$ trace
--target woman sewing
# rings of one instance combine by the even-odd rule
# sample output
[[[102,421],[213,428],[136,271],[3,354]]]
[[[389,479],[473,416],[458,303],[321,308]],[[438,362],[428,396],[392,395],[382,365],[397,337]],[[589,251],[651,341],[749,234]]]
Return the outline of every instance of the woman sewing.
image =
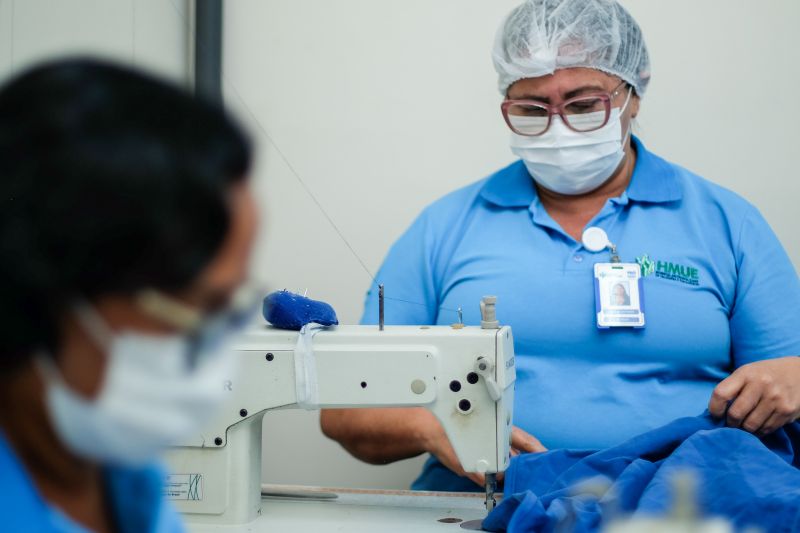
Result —
[[[465,323],[480,323],[474,303],[487,294],[498,295],[498,318],[514,331],[517,373],[513,447],[523,453],[555,448],[604,449],[682,417],[699,415],[707,408],[730,426],[764,436],[800,416],[800,281],[784,249],[758,210],[741,197],[653,153],[632,132],[651,78],[649,58],[641,29],[626,10],[612,0],[529,0],[512,11],[498,29],[493,57],[503,101],[497,115],[509,130],[511,151],[520,159],[486,178],[430,204],[391,249],[377,277],[399,301],[424,302],[424,306],[393,302],[386,312],[387,324],[451,324],[455,317],[447,310],[465,306]],[[413,487],[430,490],[480,490],[481,476],[464,474],[439,423],[425,409],[324,411],[322,429],[357,457],[377,465],[429,452],[431,456]],[[364,322],[376,317],[377,291],[368,293]],[[587,231],[607,239],[600,247],[583,238]],[[617,267],[626,273],[624,283],[609,283]]]

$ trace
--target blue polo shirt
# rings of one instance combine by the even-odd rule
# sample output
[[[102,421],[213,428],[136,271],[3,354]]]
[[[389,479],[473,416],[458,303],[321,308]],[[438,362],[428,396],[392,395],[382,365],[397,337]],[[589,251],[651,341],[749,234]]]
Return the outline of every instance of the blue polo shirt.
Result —
[[[161,469],[152,466],[139,469],[108,467],[103,470],[116,532],[121,533],[181,533],[185,530],[178,514],[162,497],[164,476]],[[80,525],[43,499],[14,451],[0,431],[0,531],[35,533],[91,533],[88,529]]]
[[[564,231],[546,212],[523,162],[518,161],[483,180],[449,194],[427,208],[390,250],[376,279],[385,286],[387,324],[450,324],[456,321],[455,309],[463,307],[465,324],[480,324],[479,301],[483,295],[498,295],[497,317],[513,329],[517,370],[514,423],[539,438],[547,448],[603,449],[682,417],[702,413],[716,384],[742,364],[768,358],[800,354],[800,283],[792,263],[766,221],[753,206],[739,196],[653,154],[634,138],[637,160],[629,187],[620,197],[610,199],[589,225],[604,228],[623,260],[653,265],[643,282],[647,323],[644,329],[614,328],[602,331],[596,327],[592,264],[609,261],[609,253],[591,253]],[[413,488],[436,490],[475,490],[432,458]],[[368,292],[363,323],[374,323],[377,317],[377,289]]]

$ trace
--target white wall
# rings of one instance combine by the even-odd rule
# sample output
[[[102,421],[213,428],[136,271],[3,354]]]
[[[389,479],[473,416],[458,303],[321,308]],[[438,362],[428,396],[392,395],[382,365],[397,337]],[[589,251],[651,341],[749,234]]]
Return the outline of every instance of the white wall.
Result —
[[[0,0],[0,80],[39,60],[70,54],[90,54],[109,58],[152,70],[182,83],[186,83],[188,74],[188,30],[186,14],[188,10],[188,0]]]
[[[357,322],[370,278],[277,153],[276,144],[372,273],[376,271],[387,249],[425,205],[445,193],[480,178],[511,160],[489,53],[496,25],[517,0],[239,0],[227,3],[225,53],[228,102],[252,125],[261,149],[255,180],[267,217],[255,265],[280,288],[309,289],[310,295],[333,303],[344,322]],[[656,152],[744,195],[764,212],[796,264],[800,266],[800,240],[796,235],[800,173],[794,168],[800,111],[794,92],[800,81],[800,62],[794,37],[800,16],[800,4],[794,0],[755,2],[748,0],[623,0],[642,26],[650,48],[654,76],[640,116],[642,139]],[[419,460],[381,468],[358,463],[319,434],[316,414],[288,411],[268,415],[265,427],[265,476],[268,481],[357,486],[406,486],[419,469]],[[260,127],[274,140],[269,143]]]

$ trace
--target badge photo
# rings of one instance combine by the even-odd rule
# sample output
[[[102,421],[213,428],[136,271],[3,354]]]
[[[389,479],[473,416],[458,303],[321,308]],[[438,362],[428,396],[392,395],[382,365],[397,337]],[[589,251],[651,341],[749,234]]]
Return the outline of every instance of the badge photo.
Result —
[[[632,263],[597,263],[594,267],[596,311],[597,327],[603,329],[615,327],[628,327],[641,328],[645,326],[643,290],[640,265]]]

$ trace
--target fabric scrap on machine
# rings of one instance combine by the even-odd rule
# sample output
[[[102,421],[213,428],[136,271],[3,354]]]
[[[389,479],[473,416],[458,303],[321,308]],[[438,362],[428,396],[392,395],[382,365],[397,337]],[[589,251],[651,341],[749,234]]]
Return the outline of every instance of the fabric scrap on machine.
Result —
[[[338,325],[338,319],[335,311],[330,304],[287,291],[283,290],[273,292],[265,297],[263,303],[263,316],[269,323],[278,328],[299,331],[307,324],[314,323],[324,326]]]

